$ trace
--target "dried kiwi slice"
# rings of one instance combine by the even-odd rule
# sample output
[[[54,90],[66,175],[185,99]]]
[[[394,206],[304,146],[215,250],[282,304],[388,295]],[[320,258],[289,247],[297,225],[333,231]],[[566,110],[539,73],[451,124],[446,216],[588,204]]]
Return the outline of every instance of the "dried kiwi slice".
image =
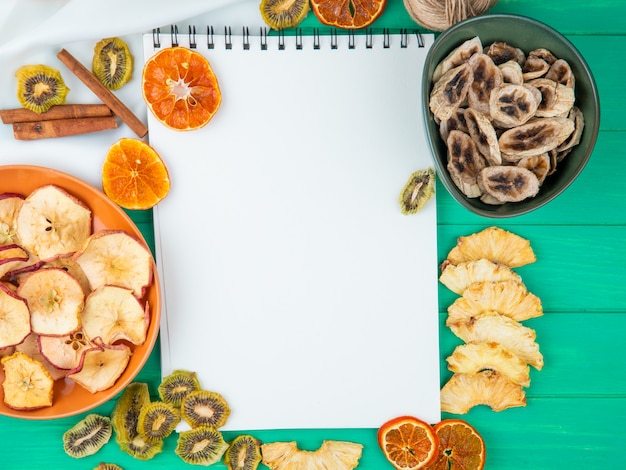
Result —
[[[181,416],[191,427],[204,426],[211,426],[217,429],[225,424],[230,414],[230,407],[220,393],[204,390],[200,390],[189,393],[183,400],[181,406]]]
[[[187,431],[180,432],[175,452],[184,462],[196,465],[203,465],[207,466],[219,461],[229,447],[223,438],[222,433],[210,426],[201,426]]]
[[[435,192],[435,173],[431,167],[426,170],[418,170],[412,174],[401,192],[400,199],[401,212],[406,215],[418,213],[432,197]]]
[[[180,407],[183,399],[189,392],[200,390],[200,384],[195,372],[184,370],[176,370],[164,378],[158,388],[158,392],[161,399],[165,402],[171,404],[176,407]]]
[[[128,385],[116,403],[112,412],[111,419],[113,428],[116,433],[116,440],[118,443],[125,442],[131,442],[134,438],[138,436],[138,425],[140,412],[144,406],[150,403],[150,397],[148,385],[142,382],[135,382]]]
[[[101,39],[94,47],[94,53],[92,61],[92,69],[95,76],[102,82],[104,86],[111,90],[118,90],[131,79],[133,70],[133,59],[128,46],[124,41],[118,37]]]
[[[112,428],[111,421],[109,417],[96,414],[89,414],[70,429],[63,434],[64,451],[73,458],[80,458],[95,454],[99,450],[109,441],[112,434]]]
[[[229,470],[255,470],[258,466],[261,460],[261,453],[259,440],[249,435],[240,435],[230,442],[229,446],[224,456],[224,463]]]
[[[17,96],[21,105],[26,108],[37,113],[42,113],[48,110],[51,106],[65,103],[69,90],[64,81],[59,70],[42,64],[36,65],[26,65],[21,67],[16,71],[16,75],[18,84],[17,91]]]
[[[310,9],[309,0],[261,0],[260,7],[261,14],[266,24],[275,30],[297,26],[307,15]]]
[[[153,443],[163,439],[171,434],[175,429],[180,420],[180,415],[179,410],[172,405],[164,402],[156,401],[143,406],[139,415],[137,428],[139,433],[148,441]]]
[[[163,451],[163,441],[158,441],[151,443],[138,434],[135,438],[128,442],[119,442],[120,449],[135,458],[141,460],[149,460]]]
[[[118,465],[113,463],[109,463],[101,462],[98,466],[94,467],[94,469],[92,470],[124,470]]]

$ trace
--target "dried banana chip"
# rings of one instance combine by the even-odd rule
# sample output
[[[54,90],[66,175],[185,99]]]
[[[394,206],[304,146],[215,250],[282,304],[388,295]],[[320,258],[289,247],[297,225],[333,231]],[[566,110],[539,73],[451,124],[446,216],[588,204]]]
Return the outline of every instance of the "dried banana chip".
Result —
[[[575,87],[575,77],[568,62],[563,59],[557,59],[551,66],[545,77],[546,78],[554,81],[565,86],[573,88]]]
[[[573,106],[569,113],[568,118],[573,121],[575,126],[574,130],[570,136],[557,148],[557,152],[563,152],[567,150],[570,150],[574,147],[579,144],[582,134],[584,127],[584,115],[577,106]],[[557,154],[557,161],[563,160]]]
[[[528,364],[541,371],[544,364],[543,356],[536,341],[536,331],[506,316],[491,312],[472,319],[467,322],[452,323],[447,321],[446,324],[454,334],[467,343],[486,342],[496,342]]]
[[[522,157],[542,154],[558,147],[573,133],[575,126],[573,121],[565,117],[554,117],[531,120],[532,121],[505,131],[499,138],[500,149],[503,154],[512,155],[516,155],[521,159]]]
[[[449,134],[452,130],[458,130],[467,133],[468,131],[464,113],[466,108],[457,108],[448,119],[440,121],[439,128],[441,138],[445,141],[447,141]]]
[[[525,62],[522,67],[524,80],[526,81],[541,77],[545,75],[549,71],[550,65],[548,62],[541,57],[533,56],[529,56]]]
[[[488,55],[481,53],[476,53],[468,61],[472,76],[471,84],[468,91],[468,104],[470,108],[473,108],[482,113],[488,115],[490,111],[490,97],[492,90],[502,85],[503,81],[502,72]]]
[[[456,185],[466,196],[471,198],[480,196],[482,192],[478,185],[477,180],[481,170],[486,166],[485,160],[478,150],[473,140],[468,134],[456,130],[450,132],[447,142],[448,154],[448,159],[447,168],[453,181]]]
[[[535,87],[531,88],[523,85],[505,84],[494,89],[490,97],[490,109],[489,113],[494,124],[503,128],[513,128],[521,125],[529,121],[535,114],[541,100],[541,95]]]
[[[464,290],[461,297],[455,300],[448,308],[448,321],[452,323],[466,322],[487,312],[495,311],[516,321],[522,321],[543,315],[542,303],[538,297],[528,291],[523,283],[513,280],[505,281],[486,281],[474,283]]]
[[[485,114],[473,108],[467,108],[464,113],[467,129],[477,148],[483,156],[489,165],[499,165],[503,162],[498,142],[498,137],[492,124]]]
[[[516,356],[504,348],[500,344],[493,342],[480,342],[460,345],[456,347],[452,355],[447,358],[448,369],[454,373],[475,374],[481,371],[488,369],[495,371],[506,377],[512,382],[523,387],[528,387],[530,384],[530,370],[529,366]]]
[[[552,52],[545,48],[538,48],[533,50],[528,53],[528,58],[538,58],[543,60],[551,66],[557,59]]]
[[[460,295],[474,283],[490,281],[503,281],[510,280],[522,283],[521,277],[510,268],[502,264],[497,264],[486,259],[479,259],[473,261],[461,262],[457,264],[452,264],[447,261],[442,264],[442,272],[438,280],[452,291]]]
[[[528,240],[513,233],[502,229],[498,227],[492,226],[481,231],[467,236],[462,236],[458,238],[457,245],[448,253],[447,261],[452,264],[457,264],[468,261],[485,259],[513,268],[536,262],[536,257],[532,249]]]
[[[484,48],[484,53],[490,56],[495,63],[499,65],[511,60],[515,61],[521,65],[523,65],[526,60],[526,55],[522,50],[503,41],[497,41]]]
[[[539,78],[526,83],[537,88],[542,93],[542,100],[537,109],[535,117],[550,117],[567,116],[574,105],[575,99],[574,89],[546,78]]]
[[[491,166],[482,170],[477,181],[482,192],[488,194],[500,202],[519,202],[528,198],[533,197],[539,192],[539,182],[537,176],[531,171],[525,168],[517,166]]]
[[[472,79],[471,69],[467,63],[463,64],[449,70],[436,82],[430,95],[429,107],[435,118],[442,121],[450,118],[454,111],[465,102]]]
[[[451,52],[438,64],[433,73],[433,82],[437,82],[446,72],[468,61],[471,56],[482,51],[483,47],[480,38],[477,36],[467,40]]]
[[[520,64],[514,60],[511,60],[499,65],[502,75],[503,83],[507,83],[511,84],[522,85],[524,82],[522,68]]]
[[[513,407],[526,406],[526,397],[523,388],[519,385],[514,383],[503,375],[493,370],[487,370],[474,374],[454,374],[448,382],[441,389],[441,411],[456,414],[464,414],[477,405],[487,405],[494,411],[501,411]]]
[[[542,185],[550,171],[551,167],[550,157],[548,153],[542,153],[544,154],[524,157],[517,162],[517,166],[525,168],[533,172],[537,178],[539,185]]]

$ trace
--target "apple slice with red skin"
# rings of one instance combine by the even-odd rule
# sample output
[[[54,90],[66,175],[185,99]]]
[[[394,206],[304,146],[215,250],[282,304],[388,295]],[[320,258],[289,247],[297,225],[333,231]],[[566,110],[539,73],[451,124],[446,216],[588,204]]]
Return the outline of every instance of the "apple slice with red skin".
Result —
[[[29,305],[32,331],[42,335],[51,335],[64,336],[80,328],[80,317],[84,304],[84,294],[79,282],[73,276],[63,269],[59,268],[46,268],[34,271],[25,276],[18,288],[17,294],[25,299]]]
[[[112,344],[120,340],[125,340],[139,346],[145,342],[149,321],[149,309],[147,303],[144,308],[140,302],[133,294],[132,290],[118,286],[106,285],[98,288],[89,294],[85,301],[85,305],[82,314],[82,327],[89,338],[100,337],[105,344]]]
[[[39,349],[43,357],[55,367],[59,369],[74,370],[80,365],[82,357],[85,351],[94,347],[82,329],[81,329],[64,336],[53,336],[39,335],[38,339]]]
[[[29,253],[20,246],[15,244],[8,245],[0,246],[0,278],[4,277],[8,273],[28,263],[30,258]]]
[[[10,290],[6,285],[0,282],[0,348],[5,348],[10,346],[14,346],[22,342],[31,331],[30,312],[26,300]]]
[[[16,193],[5,192],[5,193],[0,194],[0,245],[17,243],[18,241],[16,223],[16,219],[25,199],[24,195]]]
[[[40,361],[52,378],[55,381],[65,377],[67,371],[57,367],[48,360],[42,353],[40,349],[39,340],[40,336],[31,332],[20,344],[15,347],[15,350],[23,353],[35,360]]]
[[[68,372],[67,377],[86,389],[91,393],[96,393],[112,387],[125,370],[130,359],[131,351],[126,344],[108,345],[104,344],[100,338],[95,338],[92,342],[95,346],[85,351],[82,357],[80,365],[74,370]]]

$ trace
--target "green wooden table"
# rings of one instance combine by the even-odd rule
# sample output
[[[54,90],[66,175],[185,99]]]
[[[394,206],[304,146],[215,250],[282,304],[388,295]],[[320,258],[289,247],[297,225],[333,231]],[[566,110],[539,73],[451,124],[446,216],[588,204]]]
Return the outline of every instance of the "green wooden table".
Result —
[[[535,330],[546,364],[542,371],[531,370],[531,385],[527,390],[527,406],[497,413],[481,405],[461,417],[475,426],[484,437],[487,448],[487,470],[546,469],[626,469],[626,379],[623,348],[626,329],[626,195],[623,178],[626,173],[626,122],[623,118],[626,107],[624,52],[626,48],[626,3],[622,0],[587,1],[501,0],[491,12],[523,14],[544,22],[563,33],[582,53],[594,73],[601,99],[601,122],[599,139],[589,164],[575,183],[554,202],[528,215],[500,221],[496,225],[530,239],[538,261],[518,270],[529,290],[541,297],[546,315],[526,323]],[[79,420],[80,416],[50,421],[26,421],[0,416],[0,469],[42,468],[91,469],[101,461],[117,463],[126,469],[188,467],[174,453],[176,437],[167,438],[162,454],[147,462],[135,460],[122,452],[112,440],[97,455],[78,460],[68,457],[62,449],[61,434]],[[376,444],[376,429],[340,430],[279,430],[254,433],[261,441],[296,440],[302,449],[315,450],[324,439],[351,440],[365,445],[359,468],[371,470],[391,469]],[[493,220],[469,214],[438,185],[438,228],[439,260],[443,260],[458,236],[469,234],[494,224]],[[442,285],[439,290],[441,368],[441,384],[451,377],[444,360],[460,342],[445,326],[446,308],[456,297]],[[415,28],[400,0],[392,0],[375,26],[395,28]],[[136,380],[148,383],[154,397],[160,379],[159,344]],[[130,214],[154,248],[151,211]],[[95,413],[111,413],[113,401],[96,408]],[[315,18],[310,14],[303,26],[316,26]],[[231,439],[236,434],[227,432],[224,437]],[[211,468],[225,468],[221,463]]]

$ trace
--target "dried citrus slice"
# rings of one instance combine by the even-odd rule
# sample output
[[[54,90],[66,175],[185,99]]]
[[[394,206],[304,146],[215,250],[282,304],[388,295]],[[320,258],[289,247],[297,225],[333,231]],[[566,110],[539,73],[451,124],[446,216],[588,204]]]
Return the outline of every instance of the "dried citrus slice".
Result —
[[[140,140],[132,138],[122,138],[113,144],[108,150],[102,170],[102,189],[108,197],[123,208],[137,210],[149,209],[157,204],[169,193],[170,185],[169,174],[164,162],[157,152],[148,144]]]
[[[147,105],[150,110],[158,120],[168,127],[178,131],[198,129],[206,125],[215,114],[221,102],[221,94],[217,79],[208,60],[201,53],[182,47],[171,47],[162,49],[150,58],[144,66],[142,77],[142,92]]]
[[[428,467],[429,470],[446,470],[451,469],[480,470],[484,468],[486,453],[484,441],[481,435],[470,424],[460,419],[449,419],[441,421],[434,426],[435,432],[439,438],[440,444],[437,458],[433,464]]]
[[[394,467],[400,470],[414,470],[426,467],[432,463],[437,455],[439,444],[439,439],[431,425],[417,418],[410,416],[401,416],[388,421],[379,428],[377,437],[379,445],[385,456]]]
[[[319,21],[327,25],[348,29],[355,29],[364,28],[372,24],[380,15],[383,11],[386,5],[386,0],[310,0],[311,7]]]

